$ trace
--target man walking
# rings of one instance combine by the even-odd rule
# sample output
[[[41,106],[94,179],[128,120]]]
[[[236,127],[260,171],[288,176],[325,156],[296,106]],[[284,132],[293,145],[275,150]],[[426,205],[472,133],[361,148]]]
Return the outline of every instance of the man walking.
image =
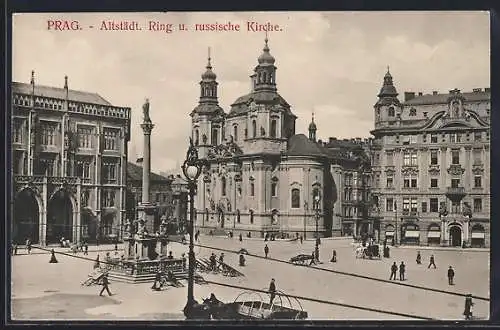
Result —
[[[434,255],[431,255],[430,260],[428,267],[428,270],[431,266],[431,264],[434,268],[435,270],[436,268],[436,267]]]
[[[419,266],[421,263],[421,255],[419,250],[417,253],[416,262]]]
[[[390,280],[396,280],[396,275],[398,268],[397,264],[396,263],[395,261],[391,267],[391,271]]]
[[[268,257],[269,249],[268,245],[266,244],[264,248],[265,258],[267,258]]]
[[[103,292],[106,290],[109,296],[112,296],[112,294],[109,289],[108,284],[109,286],[109,282],[108,279],[107,274],[104,274],[102,278],[102,289],[99,295],[102,296]]]
[[[28,239],[27,238],[26,243],[27,254],[31,254],[32,245],[30,244],[32,244],[30,239]]]
[[[454,277],[455,273],[452,267],[453,266],[449,266],[448,273],[448,281],[449,285],[454,285],[453,282]]]
[[[300,243],[303,244],[303,237],[301,234],[299,238],[300,239]]]
[[[88,246],[87,242],[85,242],[83,247],[84,251],[84,255],[88,255]]]
[[[400,262],[402,263],[400,264],[399,269],[400,281],[404,281],[406,279],[404,278],[405,272],[405,266],[404,262]]]
[[[472,295],[470,294],[468,294],[465,299],[465,305],[463,315],[464,315],[466,320],[470,320],[472,317],[472,307],[474,304],[472,301]]]
[[[275,280],[274,277],[271,281],[269,288],[270,299],[270,303],[269,304],[271,305],[275,297],[276,290],[275,281]]]

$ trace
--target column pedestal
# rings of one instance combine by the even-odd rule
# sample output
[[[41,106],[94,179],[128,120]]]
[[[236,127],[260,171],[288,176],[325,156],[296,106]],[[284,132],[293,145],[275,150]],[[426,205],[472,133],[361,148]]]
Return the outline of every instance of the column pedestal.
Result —
[[[155,229],[158,230],[158,228],[154,228],[154,215],[156,207],[156,206],[153,205],[149,203],[142,203],[137,206],[138,218],[139,219],[143,219],[145,222],[145,227],[149,234],[153,235],[155,233]]]

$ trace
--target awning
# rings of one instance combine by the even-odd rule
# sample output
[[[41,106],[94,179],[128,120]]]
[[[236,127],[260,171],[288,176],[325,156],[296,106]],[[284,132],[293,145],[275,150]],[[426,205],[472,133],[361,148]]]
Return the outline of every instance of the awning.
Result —
[[[439,231],[429,231],[428,234],[428,238],[440,238],[441,234],[441,232]]]
[[[485,233],[483,232],[472,232],[471,234],[471,238],[484,239],[485,237]]]
[[[405,232],[405,237],[412,238],[416,238],[420,237],[420,232],[418,231],[412,231],[408,230],[406,231]]]
[[[394,236],[394,231],[386,231],[385,234],[385,236]]]

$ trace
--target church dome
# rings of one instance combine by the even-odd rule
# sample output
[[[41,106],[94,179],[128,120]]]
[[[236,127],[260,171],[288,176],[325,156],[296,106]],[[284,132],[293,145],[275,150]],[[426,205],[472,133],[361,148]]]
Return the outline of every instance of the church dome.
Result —
[[[275,58],[270,54],[270,50],[268,46],[268,40],[266,36],[265,43],[265,47],[263,48],[263,52],[258,58],[258,63],[261,65],[273,65],[275,62]]]

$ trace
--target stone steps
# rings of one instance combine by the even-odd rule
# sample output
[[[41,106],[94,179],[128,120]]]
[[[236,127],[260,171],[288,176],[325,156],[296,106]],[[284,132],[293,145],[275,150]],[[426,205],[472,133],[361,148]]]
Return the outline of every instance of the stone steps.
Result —
[[[124,273],[114,270],[109,270],[108,275],[109,279],[117,282],[121,282],[134,284],[152,282],[155,280],[156,274],[154,273],[145,274],[137,275],[133,275]],[[187,278],[188,274],[187,270],[180,270],[176,271],[173,271],[174,276],[178,279],[182,279]]]

